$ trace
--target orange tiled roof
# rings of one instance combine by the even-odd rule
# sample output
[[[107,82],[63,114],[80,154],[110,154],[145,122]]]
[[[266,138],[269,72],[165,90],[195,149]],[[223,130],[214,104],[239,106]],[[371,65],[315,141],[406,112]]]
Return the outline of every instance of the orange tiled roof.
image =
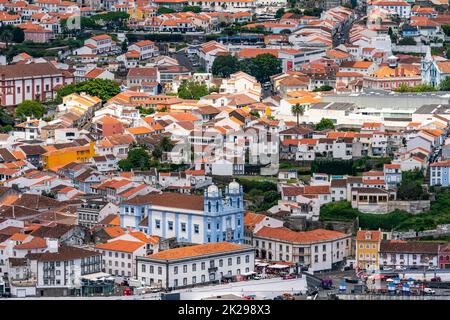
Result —
[[[104,230],[107,234],[113,238],[120,236],[126,233],[125,232],[120,226],[116,226],[114,227],[108,227],[104,228]]]
[[[217,243],[210,243],[180,248],[166,250],[147,256],[147,258],[162,260],[173,260],[194,257],[203,256],[207,256],[216,253],[229,252],[241,250],[248,247],[244,246],[227,242],[219,242]]]
[[[257,224],[264,220],[266,216],[262,214],[259,214],[249,211],[245,214],[244,219],[244,224],[245,226],[253,229],[255,226]]]
[[[134,252],[145,245],[145,243],[144,242],[136,241],[118,240],[114,240],[114,241],[96,245],[95,248],[97,249],[122,252],[132,253]]]
[[[381,232],[377,230],[376,231],[364,230],[360,230],[357,232],[356,239],[358,241],[380,241],[381,239]],[[366,235],[370,235],[371,236],[370,240],[368,240],[366,239]]]
[[[312,243],[324,241],[346,237],[347,235],[341,232],[329,230],[321,229],[317,229],[309,231],[297,232],[283,227],[277,228],[263,227],[256,233],[256,237],[260,237],[291,242],[298,243]]]
[[[16,233],[12,235],[9,239],[9,240],[18,241],[24,241],[28,236],[28,235],[20,233]]]
[[[31,241],[14,246],[14,249],[35,249],[46,248],[47,246],[46,240],[42,238],[38,237],[33,237],[33,239]]]

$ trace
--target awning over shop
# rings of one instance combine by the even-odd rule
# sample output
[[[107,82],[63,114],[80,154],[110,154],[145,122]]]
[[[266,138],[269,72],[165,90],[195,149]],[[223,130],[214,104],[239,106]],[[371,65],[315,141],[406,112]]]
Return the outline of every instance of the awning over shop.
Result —
[[[259,267],[265,267],[270,265],[267,263],[256,263],[255,265]]]
[[[110,274],[102,272],[98,272],[98,273],[89,274],[81,276],[81,279],[91,280],[99,280],[101,278],[106,278],[111,276]]]
[[[275,264],[270,266],[267,268],[278,269],[283,269],[291,267],[287,265]]]

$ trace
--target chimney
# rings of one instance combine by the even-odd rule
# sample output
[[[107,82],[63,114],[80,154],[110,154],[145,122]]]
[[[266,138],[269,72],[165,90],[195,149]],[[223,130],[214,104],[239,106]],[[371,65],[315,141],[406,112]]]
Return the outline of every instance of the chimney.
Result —
[[[58,251],[59,244],[57,239],[51,239],[47,238],[46,241],[48,252],[53,253],[57,253]]]

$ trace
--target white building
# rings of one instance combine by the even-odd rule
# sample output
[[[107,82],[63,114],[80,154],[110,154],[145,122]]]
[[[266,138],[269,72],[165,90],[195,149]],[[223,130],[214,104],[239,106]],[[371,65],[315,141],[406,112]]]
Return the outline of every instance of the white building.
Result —
[[[135,276],[136,267],[135,265],[137,256],[146,256],[146,243],[142,242],[137,239],[121,240],[112,239],[112,240],[106,243],[96,245],[95,250],[103,255],[103,264],[102,269],[106,272],[112,275],[130,278]]]
[[[2,107],[14,106],[19,104],[26,100],[37,100],[43,102],[49,99],[53,99],[57,96],[55,87],[63,86],[73,82],[73,77],[56,68],[52,63],[33,63],[31,64],[19,64],[0,66],[0,73],[2,76],[0,80],[0,103]]]
[[[250,274],[254,269],[254,250],[252,247],[224,242],[220,242],[166,250],[146,257],[138,257],[137,262],[137,278],[145,283],[149,285],[157,284],[165,288],[175,288],[191,286],[201,284],[213,283],[237,275]]]
[[[236,94],[243,93],[248,95],[255,99],[259,99],[261,94],[261,86],[257,80],[253,77],[241,71],[230,75],[230,79],[223,79],[219,91],[221,93]]]
[[[377,1],[371,4],[368,8],[369,11],[373,8],[377,8],[386,10],[392,15],[396,15],[400,17],[401,18],[410,18],[411,16],[411,6],[412,5],[407,2],[403,1]]]
[[[422,270],[425,268],[438,266],[438,256],[440,244],[435,242],[409,241],[411,242],[387,241],[382,241],[380,245],[379,260],[379,265],[381,266],[394,268],[402,266],[403,267],[416,267]]]
[[[59,246],[50,246],[48,251],[40,255],[37,259],[37,272],[35,276],[37,279],[36,292],[38,296],[61,296],[70,294],[70,290],[81,288],[81,277],[90,274],[101,272],[101,255],[95,251],[91,251],[75,247],[65,246]]]
[[[316,271],[331,270],[335,264],[344,261],[345,258],[351,254],[351,235],[335,231],[320,229],[302,232],[296,232],[286,228],[275,228],[263,227],[253,236],[253,244],[256,249],[256,257],[262,259],[266,259],[274,261],[283,261],[301,264],[308,267],[310,271]]]
[[[128,47],[128,51],[135,51],[139,52],[140,60],[145,60],[157,55],[157,49],[154,42],[149,40],[142,40],[144,41],[140,41],[133,44]]]

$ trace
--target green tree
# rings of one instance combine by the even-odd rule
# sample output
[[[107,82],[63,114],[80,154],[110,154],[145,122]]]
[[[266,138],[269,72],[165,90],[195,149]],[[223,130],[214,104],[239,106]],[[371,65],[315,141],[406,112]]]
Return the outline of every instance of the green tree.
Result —
[[[402,93],[409,92],[410,92],[411,89],[410,88],[407,84],[400,84],[394,91]]]
[[[399,40],[398,44],[401,45],[417,45],[416,40],[415,42],[414,38],[404,38],[400,40]]]
[[[272,191],[266,191],[268,192],[264,193],[264,201],[268,203],[272,203],[278,200],[279,198],[279,193],[276,191],[270,190]]]
[[[174,146],[174,143],[171,141],[169,137],[163,137],[160,142],[159,145],[159,146],[164,152],[168,152],[172,150]]]
[[[237,58],[231,55],[226,55],[224,56],[218,56],[214,61],[212,67],[212,71],[213,75],[225,78],[234,73],[240,70],[240,66],[239,62]]]
[[[281,8],[277,10],[275,16],[276,19],[280,19],[285,13],[285,9],[283,8]]]
[[[4,25],[0,27],[0,36],[1,38],[6,37],[7,42],[22,43],[24,40],[24,31],[21,29],[15,26],[11,25]],[[8,43],[5,43],[5,47],[6,45]],[[1,40],[5,42],[3,39]]]
[[[397,198],[401,200],[421,200],[428,199],[428,194],[424,192],[422,187],[424,176],[422,170],[416,169],[415,170],[403,171],[402,174],[402,180],[398,188],[397,193]]]
[[[432,92],[437,90],[436,88],[431,85],[427,84],[423,84],[417,85],[412,87],[405,84],[402,84],[398,86],[394,91],[403,93],[408,92]]]
[[[101,79],[92,79],[67,85],[57,90],[57,100],[58,102],[62,101],[62,97],[66,96],[72,93],[78,93],[85,92],[90,95],[95,96],[105,101],[120,93],[120,89],[119,85],[115,82],[111,80]]]
[[[328,85],[323,85],[321,86],[316,88],[312,91],[315,92],[329,91],[333,90],[333,87]]]
[[[8,124],[9,125],[6,125],[2,126],[2,132],[7,133],[13,130],[13,126]]]
[[[25,100],[16,107],[15,112],[15,116],[21,120],[25,120],[27,117],[31,117],[39,119],[42,118],[46,111],[45,107],[40,103],[36,101],[29,100]]]
[[[200,13],[201,11],[201,7],[197,6],[185,6],[182,11],[185,12],[189,12]]]
[[[450,36],[450,24],[446,24],[441,26],[443,31],[444,32],[446,36]]]
[[[334,129],[334,125],[332,121],[332,120],[326,118],[322,118],[320,122],[315,125],[315,129],[319,131],[327,129]]]
[[[11,30],[5,29],[0,31],[0,40],[5,43],[5,46],[7,50],[9,47],[10,42],[13,40],[13,35]]]
[[[162,14],[173,13],[176,11],[172,9],[167,7],[161,6],[160,6],[157,11],[158,14]]]
[[[118,164],[120,168],[124,171],[129,171],[132,169],[144,170],[148,170],[150,167],[150,157],[146,150],[144,148],[138,147],[130,150],[126,159],[120,160]]]
[[[165,152],[169,152],[173,149],[174,145],[174,143],[167,137],[163,137],[158,145],[159,146],[156,146],[152,153],[152,157],[156,159],[160,159],[164,151]]]
[[[252,110],[248,113],[251,115],[255,117],[260,118],[260,115],[258,111],[256,110]]]
[[[122,52],[126,52],[128,49],[128,43],[125,39],[121,44],[121,48]]]
[[[271,54],[266,53],[258,55],[254,58],[242,60],[241,70],[248,73],[256,78],[259,82],[263,83],[270,80],[270,76],[281,73],[282,69],[281,60]]]
[[[292,114],[294,114],[296,116],[297,120],[297,126],[299,126],[299,116],[303,116],[304,112],[304,106],[301,105],[297,103],[291,107]]]
[[[307,9],[303,11],[303,14],[307,16],[314,16],[319,17],[321,14],[323,10],[324,9],[318,8],[310,8],[312,9]]]
[[[126,26],[126,22],[129,18],[130,16],[128,13],[124,12],[106,12],[108,13],[104,13],[92,16],[91,18],[95,23],[106,26],[109,29],[116,28],[114,27],[125,28]]]
[[[445,91],[450,91],[450,77],[446,77],[444,81],[441,82],[440,86],[440,90]]]
[[[6,109],[2,108],[0,108],[0,125],[4,127],[3,128],[5,131],[5,126],[12,125],[14,125],[14,121],[7,112]]]
[[[198,100],[202,97],[206,95],[208,95],[209,91],[205,83],[190,80],[188,81],[183,81],[178,90],[178,97],[182,99],[189,99]]]

